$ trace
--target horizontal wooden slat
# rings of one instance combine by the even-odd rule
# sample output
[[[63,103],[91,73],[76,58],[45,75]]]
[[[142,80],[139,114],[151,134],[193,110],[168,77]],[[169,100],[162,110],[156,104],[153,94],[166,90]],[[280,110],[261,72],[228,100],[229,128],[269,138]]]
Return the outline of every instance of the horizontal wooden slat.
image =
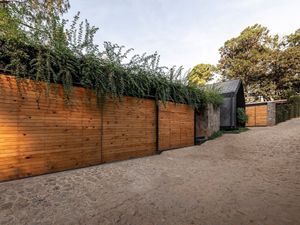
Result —
[[[0,181],[70,169],[114,161],[150,155],[155,153],[157,146],[157,107],[155,101],[150,99],[139,99],[131,97],[124,97],[119,101],[108,97],[104,104],[97,104],[95,92],[79,87],[73,87],[68,106],[64,100],[63,86],[51,84],[49,88],[45,83],[37,83],[29,80],[21,79],[18,87],[15,77],[0,75]],[[194,110],[186,105],[167,102],[160,105],[159,119],[160,145],[161,149],[175,148],[192,145],[194,140]],[[92,100],[87,100],[89,96]]]
[[[48,94],[46,94],[47,86],[43,83],[36,85],[32,81],[23,79],[20,85],[21,92],[19,91],[14,77],[0,75],[0,181],[13,178],[35,175],[101,163],[101,110],[99,106],[96,102],[95,95],[91,93],[92,101],[86,101],[86,95],[88,91],[82,88],[73,88],[70,104],[66,105],[63,98],[63,90],[60,84],[57,89],[52,85]],[[34,88],[39,88],[40,92],[36,92]]]
[[[194,144],[194,110],[190,107],[186,105],[180,104],[176,104],[169,102],[164,103],[166,104],[160,104],[159,110],[159,146],[160,150],[164,150],[181,147],[190,146]]]
[[[155,111],[156,109],[155,102],[152,100],[145,99],[141,101],[136,101],[136,99],[131,97],[124,97],[122,102],[116,104],[114,101],[108,100],[104,106],[103,117],[103,153],[102,151],[103,161],[107,162],[143,156],[144,155],[154,154],[156,149],[156,115]]]

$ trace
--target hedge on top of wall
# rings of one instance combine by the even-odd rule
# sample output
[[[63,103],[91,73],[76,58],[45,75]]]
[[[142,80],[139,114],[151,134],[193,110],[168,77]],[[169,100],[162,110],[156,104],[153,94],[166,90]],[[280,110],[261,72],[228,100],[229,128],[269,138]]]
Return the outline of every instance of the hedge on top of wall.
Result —
[[[105,53],[99,54],[76,54],[67,48],[60,50],[43,46],[33,46],[14,40],[0,40],[0,69],[4,72],[14,75],[18,78],[24,78],[51,83],[59,83],[63,85],[66,97],[71,94],[73,85],[80,86],[94,90],[99,100],[108,94],[118,99],[124,96],[130,96],[144,98],[153,98],[164,102],[170,101],[187,104],[196,107],[200,107],[204,106],[208,103],[215,105],[221,105],[222,98],[216,89],[188,85],[183,79],[180,79],[182,68],[176,69],[174,68],[168,69],[158,66],[160,57],[156,54],[148,56],[143,55],[141,56],[136,55],[127,63],[123,63],[122,59],[126,58],[127,52],[123,53],[123,46],[113,45],[107,41],[104,45],[105,49]]]
[[[104,42],[102,50],[94,41],[98,28],[90,24],[87,20],[80,21],[79,11],[70,22],[63,17],[70,7],[69,0],[51,4],[43,1],[5,1],[0,4],[0,27],[0,70],[18,78],[23,78],[50,83],[58,83],[63,85],[66,100],[68,100],[74,85],[78,85],[95,91],[98,100],[103,100],[106,94],[119,99],[123,96],[130,96],[142,98],[154,98],[157,103],[169,101],[187,104],[197,107],[205,106],[208,102],[218,106],[223,101],[217,90],[207,89],[200,87],[188,85],[186,78],[183,74],[183,68],[174,66],[170,68],[160,65],[160,56],[156,53],[148,55],[145,53],[141,55],[133,54],[133,50],[108,42]]]

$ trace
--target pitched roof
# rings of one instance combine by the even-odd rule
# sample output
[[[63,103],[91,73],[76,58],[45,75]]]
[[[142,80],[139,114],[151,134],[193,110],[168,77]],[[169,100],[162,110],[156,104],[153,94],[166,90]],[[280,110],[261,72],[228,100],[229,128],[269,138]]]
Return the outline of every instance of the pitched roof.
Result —
[[[227,81],[214,84],[214,86],[218,88],[221,94],[235,93],[239,87],[240,85],[240,80],[231,80]]]

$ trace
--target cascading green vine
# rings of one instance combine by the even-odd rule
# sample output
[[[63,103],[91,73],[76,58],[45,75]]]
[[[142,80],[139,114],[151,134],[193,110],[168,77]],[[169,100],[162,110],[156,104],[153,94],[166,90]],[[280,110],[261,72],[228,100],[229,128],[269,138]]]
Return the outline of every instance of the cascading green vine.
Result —
[[[222,98],[217,90],[197,86],[187,85],[187,81],[183,77],[183,67],[173,67],[169,69],[159,65],[160,57],[157,53],[150,55],[134,55],[129,57],[133,50],[108,42],[104,42],[104,50],[100,51],[98,45],[94,44],[94,38],[98,29],[87,22],[79,22],[79,14],[75,15],[74,19],[69,28],[66,28],[67,21],[61,19],[60,11],[56,11],[52,8],[47,8],[45,14],[41,13],[44,6],[35,8],[36,12],[32,13],[30,7],[24,3],[26,7],[12,3],[0,9],[0,17],[14,21],[15,35],[12,35],[11,27],[4,27],[0,25],[0,69],[15,76],[49,83],[60,83],[64,86],[65,97],[71,95],[73,85],[79,85],[92,90],[97,94],[98,99],[104,99],[107,94],[119,100],[122,96],[132,96],[142,98],[153,98],[157,101],[170,101],[187,104],[198,107],[211,103],[217,105],[221,104]],[[26,12],[27,17],[24,21],[20,20],[19,14],[22,10]]]

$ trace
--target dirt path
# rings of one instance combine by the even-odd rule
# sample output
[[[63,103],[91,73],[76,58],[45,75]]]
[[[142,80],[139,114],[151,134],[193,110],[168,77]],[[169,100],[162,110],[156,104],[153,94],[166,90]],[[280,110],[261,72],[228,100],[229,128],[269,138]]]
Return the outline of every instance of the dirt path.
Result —
[[[152,224],[161,225],[188,224],[227,225],[252,224],[277,225],[300,224],[300,119],[294,119],[274,127],[260,128],[254,128],[247,132],[240,134],[229,134],[199,146],[165,152],[160,155],[53,174],[24,179],[16,181],[0,183],[0,224],[58,225],[65,224],[130,224],[143,225]]]

